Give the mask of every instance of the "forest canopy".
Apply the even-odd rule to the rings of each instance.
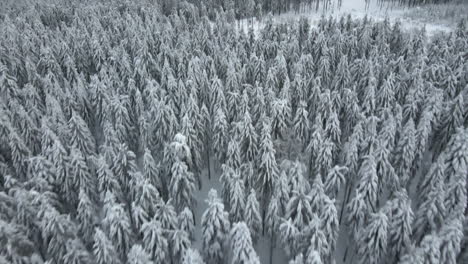
[[[232,12],[207,9],[213,16],[196,5],[184,4],[167,16],[158,9],[136,4],[108,5],[95,3],[78,8],[53,5],[37,5],[27,11],[4,16],[0,28],[0,245],[0,263],[146,264],[151,263],[274,263],[273,252],[277,251],[290,263],[468,263],[467,196],[468,150],[468,29],[463,21],[451,32],[428,37],[424,28],[415,32],[406,32],[399,21],[324,17],[314,26],[306,18],[294,23],[273,23],[271,17],[257,33],[252,27],[246,33],[232,22]],[[257,250],[266,240],[267,253]]]

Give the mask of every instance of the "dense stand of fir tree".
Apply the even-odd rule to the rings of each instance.
[[[287,24],[266,23],[263,31],[245,33],[229,22],[231,13],[217,12],[212,23],[201,8],[186,6],[167,16],[139,5],[109,6],[96,4],[77,9],[38,5],[16,16],[4,17],[0,27],[0,245],[0,262],[5,263],[238,263],[259,263],[260,257],[255,250],[258,243],[270,243],[270,264],[275,250],[281,252],[293,263],[332,263],[338,256],[346,263],[423,263],[430,262],[455,263],[467,258],[468,90],[467,66],[468,32],[463,21],[453,32],[428,38],[424,30],[407,34],[399,22],[358,20],[347,17],[324,19],[313,29],[306,20]],[[209,190],[206,211],[199,213],[204,203],[197,194],[215,187],[204,185],[220,180],[219,190]]]

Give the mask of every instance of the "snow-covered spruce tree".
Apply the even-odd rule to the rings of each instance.
[[[274,190],[277,196],[280,208],[283,213],[286,211],[286,207],[290,197],[290,188],[288,184],[288,179],[285,171],[283,170],[280,174],[279,178],[277,182],[274,187]]]
[[[132,238],[130,220],[127,212],[122,204],[114,203],[110,207],[102,221],[108,233],[109,238],[113,243],[120,256],[120,258],[124,260],[130,248],[133,239]]]
[[[257,179],[257,190],[260,190],[261,195],[262,199],[262,203],[265,203],[270,196],[272,192],[276,182],[278,179],[279,173],[275,155],[276,152],[271,138],[271,123],[269,118],[264,118],[261,127],[259,150],[259,159],[257,162],[257,168],[258,172]]]
[[[395,160],[394,165],[395,163],[396,172],[399,176],[401,185],[405,186],[409,185],[414,177],[411,176],[411,170],[415,156],[416,149],[417,145],[416,140],[416,132],[414,123],[413,119],[409,119],[406,123],[401,134],[401,136],[396,147]]]
[[[141,230],[142,225],[147,222],[148,222],[151,217],[147,211],[140,205],[138,204],[134,201],[135,202],[132,202],[130,207],[131,209],[131,216],[133,227],[137,230]]]
[[[291,218],[285,220],[280,224],[279,229],[279,237],[284,250],[289,257],[295,256],[298,250],[298,238],[300,234],[298,229],[294,224]]]
[[[444,200],[446,190],[442,178],[435,176],[432,182],[429,186],[425,188],[424,195],[423,199],[415,213],[414,227],[413,228],[414,239],[416,242],[420,242],[425,234],[437,231],[441,226],[443,222],[446,215],[446,210]]]
[[[27,261],[34,261],[36,256],[36,260],[42,258],[37,258],[38,248],[35,248],[34,241],[33,239],[28,238],[28,233],[32,230],[26,230],[26,226],[14,222],[10,222],[6,219],[4,220],[0,220],[0,224],[2,225],[2,229],[0,232],[0,236],[4,242],[4,246],[0,251],[1,258],[2,263],[19,263]],[[7,195],[2,195],[2,198],[12,198]]]
[[[245,190],[244,183],[239,174],[235,173],[231,179],[230,185],[230,209],[229,213],[230,219],[232,223],[242,221],[244,217],[245,207]]]
[[[251,189],[249,194],[247,197],[244,214],[244,218],[243,218],[245,222],[249,228],[251,234],[252,240],[254,243],[258,240],[259,233],[262,228],[262,219],[260,215],[260,207],[257,199],[255,190]]]
[[[275,66],[277,75],[277,79],[279,83],[279,87],[281,87],[284,85],[283,83],[286,77],[287,79],[288,75],[287,63],[283,53],[283,51],[279,51],[276,56],[274,60],[274,68]]]
[[[144,149],[143,160],[143,174],[145,178],[149,180],[152,185],[156,187],[161,194],[165,194],[167,190],[165,189],[166,187],[165,179],[160,175],[159,168],[159,164],[157,164],[153,157],[150,150],[147,148]]]
[[[40,149],[40,133],[37,120],[35,120],[31,117],[33,114],[33,110],[26,111],[26,109],[15,100],[9,102],[12,115],[10,119],[13,126],[17,131],[21,137],[24,141],[25,145],[34,153],[38,153]]]
[[[32,155],[31,151],[25,144],[23,140],[17,133],[14,129],[11,129],[8,136],[8,144],[10,148],[11,152],[12,165],[16,173],[18,178],[24,178],[26,174],[27,162],[28,158]]]
[[[309,168],[310,178],[317,173],[319,173],[319,167],[317,163],[316,165],[316,160],[318,159],[319,151],[323,142],[324,131],[323,130],[323,122],[322,117],[320,113],[318,113],[315,118],[312,128],[312,130],[307,148],[307,152],[311,153],[310,154],[309,161]]]
[[[205,264],[205,263],[200,255],[200,253],[195,249],[190,248],[186,250],[181,262],[183,264]]]
[[[73,202],[78,198],[78,193],[80,189],[86,193],[90,199],[94,200],[96,197],[96,186],[95,179],[92,175],[86,162],[85,158],[80,150],[76,148],[72,148],[70,151],[70,166],[67,179],[66,180],[66,184],[71,187],[70,192],[70,201]],[[74,203],[71,204],[75,205]]]
[[[46,118],[44,117],[41,121],[41,135],[40,142],[41,150],[41,154],[46,154],[56,140],[60,140],[56,133],[51,129],[53,125],[50,117]],[[9,118],[6,113],[2,113],[6,116],[5,117],[2,121],[5,123],[2,126],[2,138],[5,138],[8,132],[11,128],[8,127],[12,124],[10,124]]]
[[[170,198],[169,200],[165,202],[166,201],[160,200],[156,206],[156,210],[154,218],[161,223],[162,228],[166,230],[173,230],[177,229],[177,215],[173,205],[172,206],[172,201]]]
[[[382,147],[385,147],[389,152],[393,154],[395,143],[397,128],[397,123],[396,118],[389,108],[382,110],[382,112],[379,117],[381,120],[385,120],[382,125],[378,134],[379,139],[383,145]]]
[[[137,181],[133,186],[134,191],[132,192],[133,200],[145,210],[149,215],[154,215],[156,208],[157,203],[161,200],[160,194],[157,188],[152,184],[150,179],[143,177],[139,171],[130,175]]]
[[[88,264],[92,263],[92,258],[80,239],[76,238],[72,239],[68,239],[66,243],[66,248],[67,252],[63,257],[63,262],[65,263],[82,264]]]
[[[315,250],[310,250],[308,253],[307,257],[305,261],[306,264],[321,264],[323,263],[321,258],[319,252]]]
[[[95,147],[96,145],[94,139],[86,122],[82,119],[80,115],[74,111],[72,111],[72,115],[68,122],[68,132],[70,137],[69,140],[70,146],[74,146],[77,148],[87,156],[95,153]]]
[[[149,120],[149,129],[150,133],[149,138],[149,143],[153,145],[160,146],[165,142],[170,139],[175,135],[178,125],[178,121],[173,110],[166,103],[164,99],[158,98],[160,96],[156,96],[151,98],[151,103],[149,104],[148,113],[147,111],[149,117],[154,117]]]
[[[137,139],[133,135],[130,117],[128,109],[128,96],[118,95],[114,95],[110,100],[107,110],[111,112],[111,119],[113,122],[117,137],[120,142],[126,143],[130,145],[132,150],[134,151],[138,150],[134,148],[133,140]]]
[[[326,137],[331,139],[336,145],[340,144],[341,140],[341,133],[340,122],[338,118],[338,116],[335,110],[332,110],[329,115],[326,116],[325,133]]]
[[[332,72],[330,68],[330,56],[329,48],[326,46],[322,47],[321,46],[322,51],[320,57],[318,57],[319,61],[317,62],[318,66],[317,71],[317,75],[321,77],[321,84],[326,87],[329,87],[331,79],[331,72]]]
[[[300,190],[296,191],[293,191],[289,201],[286,208],[285,215],[285,219],[292,219],[294,225],[300,229],[300,230],[308,224],[312,216],[313,210],[311,206],[311,197]]]
[[[384,179],[380,180],[378,193],[380,194],[387,188],[392,191],[400,187],[400,180],[391,162],[390,161],[391,153],[386,143],[385,139],[379,138],[376,143],[376,148],[374,153],[376,158],[376,165],[377,175],[382,175],[380,176]]]
[[[241,152],[244,162],[252,161],[256,157],[258,149],[258,136],[252,123],[250,115],[248,111],[246,111],[240,123],[240,138],[239,138],[241,146]]]
[[[100,201],[103,201],[106,193],[108,191],[112,192],[116,196],[121,198],[123,195],[122,190],[120,184],[110,168],[109,167],[103,155],[99,155],[94,161],[94,165],[96,169],[96,173],[98,184],[98,192],[100,196]]]
[[[315,252],[318,252],[321,259],[332,260],[333,258],[331,248],[326,235],[322,229],[322,222],[318,216],[314,214],[309,224],[306,228],[301,242],[303,247],[305,246],[305,251],[308,258]]]
[[[366,86],[363,90],[363,94],[360,99],[361,99],[362,105],[362,109],[365,115],[370,115],[374,113],[376,109],[376,95],[375,97],[376,82],[377,82],[374,76],[374,72],[373,67],[372,65],[371,68],[369,72],[369,76],[365,78],[367,78],[368,82]]]
[[[319,213],[323,210],[323,199],[324,201],[326,195],[325,193],[321,175],[316,175],[314,180],[311,186],[311,189],[309,193],[310,199],[310,206],[312,207],[312,211]]]
[[[189,147],[191,154],[190,156],[191,160],[188,164],[191,164],[190,169],[195,175],[198,180],[201,169],[202,164],[201,159],[201,153],[202,149],[203,139],[200,134],[202,129],[195,127],[195,122],[198,120],[191,120],[195,117],[190,117],[188,113],[182,117],[181,122],[181,133],[186,137],[187,141],[187,146]]]
[[[435,136],[440,140],[433,147],[437,152],[441,152],[447,145],[450,141],[451,136],[456,133],[457,128],[463,127],[464,114],[466,116],[466,105],[463,93],[460,93],[457,97],[447,103],[448,105],[441,115],[439,124],[436,128],[436,132]]]
[[[297,255],[292,259],[287,263],[289,264],[302,264],[306,263],[304,261],[304,257],[302,253],[300,253]]]
[[[291,109],[287,100],[285,99],[275,99],[271,104],[271,112],[270,116],[272,117],[272,134],[274,139],[280,138],[283,139],[285,138],[287,129],[289,128],[289,124],[291,113]]]
[[[233,90],[229,91],[227,91],[226,98],[226,105],[227,109],[226,113],[228,117],[228,121],[229,123],[236,122],[240,119],[239,114],[240,108],[239,104],[240,98],[240,94],[238,90],[240,88],[233,88]],[[228,85],[228,80],[227,80],[226,85]],[[234,86],[237,87],[239,86]]]
[[[323,142],[319,145],[318,151],[315,162],[316,164],[316,173],[318,173],[322,175],[327,175],[329,170],[331,169],[333,164],[334,158],[334,154],[336,150],[336,146],[330,138],[324,138]]]
[[[461,243],[461,249],[457,259],[458,262],[465,262],[465,260],[468,260],[468,253],[466,249],[468,248],[468,224],[467,226],[468,220],[468,216],[465,216],[465,218],[463,224],[463,230],[464,236]]]
[[[176,159],[179,159],[187,163],[190,168],[192,162],[191,153],[190,149],[187,143],[187,137],[181,133],[176,133],[171,141],[165,150],[163,159],[169,171]]]
[[[150,255],[144,250],[142,246],[138,244],[134,244],[131,248],[127,256],[127,264],[152,264],[154,263],[151,259]]]
[[[212,141],[214,153],[218,160],[218,162],[222,163],[225,161],[227,140],[228,125],[225,114],[222,108],[218,107],[214,115],[213,128],[213,139]]]
[[[368,208],[366,204],[365,200],[363,196],[360,192],[356,191],[354,196],[349,202],[346,206],[346,221],[350,226],[350,234],[356,242],[359,237],[359,231],[363,228],[367,218],[367,214]]]
[[[173,164],[171,169],[172,175],[169,188],[171,196],[174,200],[177,210],[180,211],[185,207],[193,207],[195,200],[194,196],[195,186],[195,179],[192,172],[188,171],[188,167],[184,162],[177,158]]]
[[[432,189],[441,187],[442,186],[436,186],[436,184],[441,184],[445,178],[446,164],[446,156],[442,153],[431,165],[428,172],[424,175],[422,175],[418,184],[417,189],[419,204],[423,203],[427,198]],[[443,185],[441,190],[444,190]]]
[[[418,252],[416,253],[420,259],[422,263],[441,263],[440,254],[441,252],[440,247],[441,239],[438,237],[430,233],[430,234],[425,235],[421,243],[419,248],[417,250]]]
[[[460,128],[459,127],[449,143],[446,151],[447,153],[447,165],[445,173],[446,181],[448,186],[445,198],[445,205],[447,212],[447,216],[453,216],[457,218],[463,218],[467,205],[465,201],[467,200],[467,191],[466,187],[467,183],[468,167],[468,129]]]
[[[92,202],[84,190],[85,189],[80,189],[79,194],[79,201],[77,211],[78,228],[79,228],[78,232],[83,239],[86,244],[91,244],[92,240],[93,232],[93,228],[97,221],[95,204]]]
[[[214,115],[219,108],[223,109],[223,112],[226,108],[226,100],[224,96],[224,89],[222,81],[219,79],[217,75],[215,75],[211,80],[211,84],[209,88],[209,94],[208,98],[210,109],[209,109],[211,114]]]
[[[137,126],[138,132],[137,139],[138,149],[138,153],[140,153],[150,146],[150,128],[149,115],[148,111],[144,111],[140,116],[138,116]]]
[[[46,183],[46,188],[55,187],[58,185],[56,178],[57,178],[55,171],[51,162],[42,156],[35,156],[28,159],[28,168],[26,178],[27,176],[28,181],[34,181],[32,180],[43,181]],[[43,187],[39,189],[44,190]]]
[[[379,122],[379,117],[375,115],[370,115],[363,120],[363,133],[364,133],[362,138],[361,145],[363,153],[367,153],[369,154],[375,151],[376,146],[377,142],[378,136],[377,130]]]
[[[286,174],[289,178],[289,182],[288,183],[290,192],[296,191],[299,192],[307,193],[310,189],[310,185],[304,175],[305,168],[304,164],[297,160],[293,162],[287,161],[289,160],[284,160],[281,165]]]
[[[342,101],[343,108],[341,112],[342,113],[339,117],[343,127],[342,132],[343,138],[347,138],[352,133],[353,127],[357,124],[359,117],[361,114],[361,110],[357,95],[355,86],[349,89],[345,88],[343,91],[343,96]]]
[[[417,263],[440,263],[440,245],[441,241],[439,237],[438,237],[432,233],[425,235],[419,247],[415,247],[412,245],[408,248],[408,252],[404,255],[403,255],[398,263],[402,264]]]
[[[240,147],[238,141],[238,139],[232,137],[228,144],[226,155],[226,162],[225,164],[234,169],[238,169],[240,167],[242,159],[241,160]]]
[[[153,260],[157,263],[162,263],[170,259],[169,244],[167,240],[163,234],[163,228],[158,220],[153,219],[145,224],[144,223],[141,229],[141,233],[143,234],[143,240],[142,238],[143,247],[150,257]]]
[[[265,96],[265,92],[263,87],[259,86],[258,82],[257,82],[252,91],[251,104],[251,109],[250,114],[251,112],[252,119],[256,125],[258,130],[258,125],[261,125],[261,121],[266,115],[269,111],[267,107],[267,104]]]
[[[102,201],[102,213],[104,216],[104,217],[109,214],[110,210],[114,204],[116,204],[118,200],[117,200],[115,195],[110,191],[106,191],[106,192]],[[107,231],[105,228],[105,224],[101,219],[101,223],[103,226],[104,232],[105,230],[107,234],[108,229]]]
[[[172,260],[176,262],[181,262],[183,257],[184,256],[186,251],[190,248],[191,244],[191,241],[187,232],[182,230],[175,230],[172,234],[170,242],[172,254]]]
[[[103,139],[103,143],[100,147],[99,145],[99,150],[100,154],[104,156],[106,161],[110,164],[111,164],[113,159],[116,154],[117,148],[119,144],[120,143],[118,139],[115,131],[112,125],[109,120],[108,122],[106,119],[102,127]]]
[[[118,256],[118,254],[114,247],[112,243],[107,237],[103,231],[97,227],[95,230],[94,237],[93,250],[94,258],[97,264],[120,264],[121,262]]]
[[[347,167],[343,166],[336,165],[329,171],[326,177],[325,182],[325,187],[324,185],[327,194],[332,198],[336,198],[339,192],[341,187],[345,182],[345,177],[344,175],[347,171]]]
[[[221,200],[218,198],[216,190],[211,189],[208,194],[208,201],[207,199],[208,206],[207,210],[203,213],[201,222],[203,238],[203,251],[205,254],[208,263],[219,263],[223,261],[225,257],[223,253],[223,249],[227,240],[229,234],[230,226],[229,217],[228,213],[224,210],[224,206]]]
[[[124,196],[130,195],[130,187],[131,189],[130,180],[132,178],[130,175],[131,172],[136,172],[137,170],[136,157],[135,153],[129,150],[127,144],[118,144],[115,151],[115,155],[112,158],[112,164],[111,169],[118,180],[122,189]]]
[[[355,176],[359,168],[359,157],[360,157],[359,153],[361,148],[360,148],[363,136],[363,122],[357,122],[357,124],[353,127],[352,132],[347,141],[343,145],[341,151],[341,159],[344,165],[348,168],[351,175]]]
[[[243,222],[239,222],[234,224],[230,232],[230,238],[232,250],[232,255],[231,264],[240,264],[244,263],[259,264],[260,262],[259,258],[253,246],[248,226]]]
[[[230,202],[230,192],[231,194],[230,184],[235,173],[237,173],[234,169],[229,166],[225,164],[222,164],[221,167],[222,171],[219,179],[222,185],[222,191],[221,189],[222,198],[225,204],[229,204]]]
[[[374,156],[372,154],[365,156],[360,168],[358,172],[359,181],[356,188],[356,191],[363,195],[364,200],[367,208],[371,208],[375,213],[378,199],[378,177],[376,171],[376,165]]]
[[[308,134],[309,134],[310,127],[309,120],[309,114],[307,110],[307,105],[305,101],[300,101],[296,110],[292,124],[293,130],[297,140],[298,140],[303,143],[309,138]]]
[[[281,219],[282,213],[278,198],[274,195],[273,195],[270,200],[267,208],[263,226],[263,230],[266,230],[267,234],[271,237],[272,237],[273,242],[275,240],[274,236],[275,237],[279,230],[279,226],[281,222]]]
[[[393,72],[391,72],[387,77],[382,86],[379,93],[377,94],[376,101],[378,108],[387,108],[392,107],[395,99],[395,76]]]
[[[108,118],[108,114],[105,110],[110,100],[108,88],[105,83],[99,79],[97,75],[91,77],[89,86],[90,92],[90,100],[91,108],[95,114],[96,123],[101,125],[104,119]]]
[[[411,242],[412,234],[412,226],[414,218],[413,211],[411,207],[411,201],[408,196],[405,189],[403,189],[395,193],[395,198],[389,201],[390,205],[389,212],[389,216],[388,237],[389,249],[386,251],[391,255],[387,255],[396,262],[400,259],[400,256],[406,252],[410,248],[412,241]]]
[[[452,218],[447,220],[441,228],[438,233],[438,237],[440,238],[440,263],[446,263],[453,264],[457,263],[457,257],[460,252],[461,248],[461,242],[463,238],[463,230],[462,221],[458,218]]]
[[[347,168],[347,173],[346,186],[345,193],[341,208],[340,217],[340,224],[343,214],[344,210],[351,196],[352,190],[354,183],[357,178],[357,175],[359,167],[359,145],[360,141],[359,137],[359,133],[360,129],[356,129],[351,135],[346,143],[345,142],[342,148],[341,159]],[[362,128],[358,123],[354,128]]]
[[[420,119],[416,127],[415,137],[417,142],[415,159],[414,161],[416,166],[413,166],[412,173],[415,173],[417,170],[422,168],[423,164],[423,160],[426,149],[428,149],[428,144],[432,135],[433,130],[432,126],[436,118],[432,110],[424,109]]]
[[[178,229],[182,230],[188,233],[190,238],[192,239],[194,234],[195,228],[195,219],[192,210],[187,207],[186,207],[179,213],[178,218]]]
[[[40,222],[41,236],[49,242],[45,247],[46,252],[46,258],[51,260],[52,262],[59,263],[63,261],[63,259],[67,252],[66,244],[69,239],[75,237],[77,230],[76,226],[69,215],[61,214],[54,208],[49,205],[42,205],[46,207],[46,208]]]
[[[322,226],[321,227],[325,235],[329,245],[329,254],[326,259],[332,259],[336,246],[336,242],[338,238],[339,232],[339,226],[338,215],[334,199],[331,199],[327,196],[325,196],[323,209],[320,217]]]
[[[372,214],[369,220],[369,225],[365,227],[359,232],[358,247],[359,263],[380,263],[382,257],[386,254],[387,248],[388,217],[382,212],[378,212]]]

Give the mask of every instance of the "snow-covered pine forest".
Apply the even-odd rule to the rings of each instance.
[[[468,28],[463,20],[450,32],[428,37],[424,28],[416,32],[406,32],[399,21],[324,17],[314,26],[306,18],[294,23],[274,23],[270,17],[259,32],[240,30],[231,11],[215,10],[184,2],[178,3],[167,16],[158,5],[138,3],[113,4],[36,4],[25,11],[9,10],[0,17],[0,264],[159,264],[244,264],[395,263],[408,264],[437,263],[468,263],[467,179],[468,175]]]

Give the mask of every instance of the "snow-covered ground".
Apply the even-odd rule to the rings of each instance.
[[[441,10],[440,6],[431,5],[422,7],[408,7],[398,6],[389,3],[382,6],[375,1],[371,1],[366,7],[366,0],[342,0],[342,4],[339,8],[337,0],[332,0],[331,6],[326,11],[322,7],[317,10],[312,10],[300,13],[290,12],[275,16],[274,19],[275,23],[282,23],[290,21],[296,21],[303,17],[308,18],[312,26],[317,25],[322,15],[336,17],[350,14],[354,18],[363,18],[366,16],[376,21],[381,21],[388,17],[392,23],[398,20],[401,21],[403,28],[407,30],[419,29],[425,26],[428,37],[441,32],[449,32],[453,30],[457,19],[468,18],[468,2],[464,4],[449,4]],[[246,20],[240,22],[240,26],[247,32],[250,27],[253,27],[255,32],[261,30],[264,25],[264,21],[255,20],[252,24]]]

